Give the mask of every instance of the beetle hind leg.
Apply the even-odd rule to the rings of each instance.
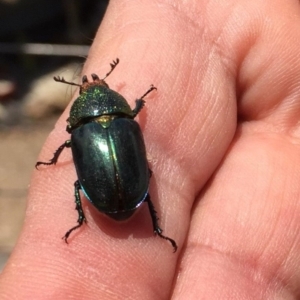
[[[76,205],[75,209],[77,210],[78,214],[78,218],[77,223],[79,224],[73,227],[69,230],[66,233],[62,238],[63,239],[64,239],[67,244],[69,242],[67,241],[71,233],[75,230],[82,226],[85,221],[86,224],[86,219],[83,211],[80,196],[79,191],[81,188],[79,181],[78,180],[74,183],[75,191],[75,201]]]
[[[175,252],[176,252],[178,247],[177,246],[176,242],[172,239],[162,234],[163,230],[159,227],[158,222],[157,212],[156,212],[153,204],[150,198],[150,196],[148,193],[145,200],[148,204],[148,206],[150,213],[153,225],[153,229],[155,234],[164,239],[169,241],[173,247],[174,251]]]

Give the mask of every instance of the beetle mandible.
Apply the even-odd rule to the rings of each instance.
[[[111,65],[111,69],[102,80],[95,74],[91,74],[93,82],[89,82],[85,75],[82,79],[82,85],[67,81],[62,77],[54,77],[55,81],[71,85],[79,86],[79,96],[72,105],[67,123],[66,131],[71,135],[71,139],[66,141],[56,150],[52,159],[48,162],[37,161],[36,168],[40,165],[55,165],[64,148],[71,148],[78,179],[74,184],[76,209],[78,213],[77,225],[68,230],[63,238],[66,243],[71,233],[80,227],[86,220],[82,207],[80,193],[80,189],[89,201],[101,212],[116,220],[127,220],[143,202],[147,202],[152,222],[154,233],[170,242],[176,253],[177,245],[174,240],[162,234],[162,230],[159,226],[157,214],[149,194],[149,182],[152,172],[149,168],[143,136],[139,125],[134,119],[144,106],[145,102],[144,97],[157,88],[152,85],[142,97],[136,100],[135,109],[131,109],[125,98],[115,91],[110,89],[105,80],[112,72],[119,62],[118,57]]]

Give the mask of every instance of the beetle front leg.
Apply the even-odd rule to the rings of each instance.
[[[145,103],[145,100],[143,100],[145,96],[149,94],[151,91],[156,90],[158,89],[152,85],[151,85],[147,92],[139,99],[136,100],[136,106],[132,111],[134,115],[134,117],[140,112],[143,107]]]
[[[148,206],[150,213],[150,215],[152,220],[154,233],[158,235],[160,237],[167,240],[172,244],[174,251],[175,252],[176,252],[178,247],[177,246],[176,242],[172,239],[168,237],[167,237],[162,234],[163,230],[159,227],[158,222],[157,212],[156,212],[153,204],[150,198],[150,196],[148,193],[145,200],[148,204]]]
[[[62,239],[64,239],[67,244],[68,242],[67,240],[71,233],[72,232],[82,226],[83,222],[87,223],[86,222],[86,219],[83,211],[80,196],[79,191],[81,188],[81,186],[78,180],[74,183],[75,191],[75,201],[76,205],[75,209],[77,210],[78,214],[78,218],[77,223],[79,224],[75,226],[68,230]]]
[[[63,144],[56,150],[52,159],[48,162],[44,162],[38,161],[35,166],[36,169],[38,169],[38,166],[41,165],[49,165],[56,164],[58,159],[60,155],[66,146],[67,148],[71,147],[71,142],[72,141],[68,140]]]

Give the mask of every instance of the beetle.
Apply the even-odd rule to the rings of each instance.
[[[52,159],[47,162],[38,161],[35,166],[38,170],[39,165],[55,165],[60,155],[65,148],[71,148],[74,163],[78,179],[74,184],[76,209],[78,213],[77,225],[68,230],[63,238],[68,244],[68,238],[72,232],[82,226],[86,219],[82,206],[80,193],[80,189],[88,200],[95,206],[97,210],[118,221],[128,219],[143,202],[147,203],[152,222],[154,233],[160,237],[170,242],[175,253],[178,247],[174,240],[162,234],[162,230],[159,226],[157,214],[149,194],[149,183],[152,172],[148,165],[144,140],[139,124],[134,119],[142,109],[145,103],[144,98],[152,91],[157,89],[152,85],[142,97],[136,100],[135,108],[131,109],[125,98],[114,90],[110,89],[105,80],[112,72],[119,62],[118,58],[110,64],[111,68],[102,80],[95,74],[91,74],[92,82],[88,81],[87,76],[82,76],[82,85],[67,81],[62,77],[54,77],[55,81],[79,87],[79,96],[71,107],[66,130],[71,135],[71,139],[64,142],[55,152]]]

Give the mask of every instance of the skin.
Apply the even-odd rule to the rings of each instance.
[[[140,96],[153,84],[159,89],[146,97],[146,106],[137,118],[143,131],[153,176],[151,180],[150,193],[159,215],[164,234],[176,240],[179,247],[176,255],[168,242],[153,236],[150,217],[146,205],[142,206],[130,220],[119,224],[99,213],[84,199],[82,203],[89,223],[71,235],[68,246],[60,238],[77,221],[77,213],[73,209],[73,186],[76,176],[70,149],[65,149],[56,166],[44,167],[34,172],[30,189],[26,218],[21,236],[9,261],[0,278],[0,299],[7,299],[289,299],[300,298],[300,133],[299,129],[300,109],[300,2],[291,0],[165,1],[111,1],[84,67],[83,74],[97,73],[101,79],[109,70],[109,63],[118,56],[121,62],[106,80],[110,87],[124,95],[133,108],[135,99]],[[65,131],[68,108],[49,137],[38,160],[50,159],[55,149],[70,137]]]

